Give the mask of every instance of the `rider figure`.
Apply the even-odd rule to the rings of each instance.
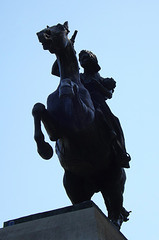
[[[79,55],[79,61],[84,70],[84,74],[80,74],[81,81],[90,93],[96,111],[102,115],[102,119],[104,119],[104,126],[109,130],[110,136],[112,140],[112,146],[116,153],[118,162],[121,167],[128,168],[130,167],[129,162],[131,160],[130,156],[126,151],[124,136],[119,120],[116,116],[114,116],[110,109],[105,101],[106,100],[112,98],[112,95],[116,86],[116,83],[113,78],[104,78],[100,76],[99,71],[101,69],[98,63],[97,57],[91,51],[83,50],[82,50]]]
[[[100,76],[99,71],[101,69],[98,63],[97,57],[90,51],[82,50],[79,55],[79,59],[80,63],[84,70],[84,73],[81,73],[80,76],[81,81],[90,93],[96,112],[102,121],[104,121],[104,127],[109,131],[112,142],[112,146],[115,152],[116,152],[117,160],[120,166],[126,168],[130,168],[129,161],[131,160],[130,156],[126,151],[124,136],[120,123],[118,118],[113,114],[105,101],[108,99],[112,98],[112,95],[116,86],[116,83],[113,78],[104,78]],[[60,77],[57,61],[55,61],[52,67],[52,74]]]

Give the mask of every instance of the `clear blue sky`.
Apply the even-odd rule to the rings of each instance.
[[[49,0],[41,1],[34,0],[22,1],[1,1],[0,29],[1,33],[0,45],[1,89],[0,99],[1,104],[0,145],[0,167],[1,171],[0,178],[1,186],[0,209],[0,228],[5,221],[27,215],[50,210],[67,206],[71,204],[62,185],[63,171],[55,154],[50,161],[43,161],[36,152],[36,146],[33,139],[33,119],[31,114],[32,106],[37,102],[46,103],[47,95],[55,90],[59,80],[50,74],[52,64],[56,57],[43,50],[35,34],[48,25],[54,25],[68,20],[71,32],[70,37],[76,28],[78,32],[75,45],[77,53],[84,48],[93,51],[97,56],[102,69],[100,73],[104,77],[113,77],[118,83],[113,97],[108,103],[114,114],[119,117],[125,134],[127,149],[132,157],[131,168],[127,171],[127,180],[124,198],[124,204],[127,209],[132,211],[129,222],[123,224],[121,231],[130,240],[148,239],[155,240],[159,237],[159,224],[158,220],[159,212],[158,172],[159,166],[159,117],[158,104],[159,72],[158,68],[159,50],[159,33],[158,29],[159,19],[159,0],[130,0],[94,1],[86,0],[74,1],[69,0],[53,1]],[[92,200],[106,213],[102,197],[97,193]]]

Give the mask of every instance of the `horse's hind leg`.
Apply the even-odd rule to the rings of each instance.
[[[111,193],[106,193],[106,195],[104,191],[101,191],[102,194],[105,201],[105,204],[107,208],[108,212],[108,217],[117,228],[120,229],[120,227],[123,221],[122,218],[121,214],[123,199],[122,194],[117,191],[111,191]]]
[[[34,119],[35,132],[34,133],[34,138],[37,144],[37,150],[40,155],[43,159],[49,159],[51,158],[53,154],[53,150],[49,143],[45,142],[43,132],[42,134],[41,126],[41,122],[44,115],[46,111],[44,104],[38,103],[34,105],[32,112]]]
[[[123,213],[124,210],[123,205],[123,198],[124,186],[126,178],[125,173],[123,169],[120,170],[118,174],[119,174],[117,178],[113,181],[111,183],[108,188],[102,188],[101,192],[105,201],[106,206],[108,211],[108,215],[109,219],[113,222],[115,226],[119,229],[123,221],[125,221]]]
[[[90,186],[83,180],[85,179],[78,177],[80,176],[75,175],[70,172],[66,171],[64,175],[64,177],[63,181],[66,192],[68,196],[72,203],[73,204],[77,204],[82,202],[91,200],[92,195],[93,197],[94,191],[88,187]]]

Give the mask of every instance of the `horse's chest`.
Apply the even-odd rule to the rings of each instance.
[[[49,95],[47,101],[47,109],[50,114],[54,122],[59,124],[57,125],[61,125],[62,121],[64,121],[63,112],[64,112],[63,110],[63,106],[59,98],[59,96],[58,91],[55,91],[55,92]]]
[[[63,129],[64,132],[73,131],[80,126],[81,119],[79,119],[78,108],[75,103],[74,99],[73,99],[69,96],[67,96],[59,97],[59,92],[57,89],[56,91],[49,95],[47,101],[47,109],[52,118],[53,122],[58,125],[59,128]]]
[[[47,101],[47,110],[50,112],[54,112],[58,110],[59,106],[58,95],[58,91],[56,91],[54,92],[48,96]]]

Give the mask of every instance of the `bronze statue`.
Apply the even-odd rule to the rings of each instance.
[[[128,168],[130,167],[129,162],[131,160],[130,156],[126,151],[124,135],[118,118],[113,114],[108,106],[105,101],[108,99],[112,98],[112,95],[116,86],[116,83],[113,78],[102,78],[98,72],[101,69],[98,63],[98,61],[96,55],[90,51],[86,50],[82,50],[79,54],[79,59],[80,63],[84,70],[84,73],[79,75],[82,82],[89,92],[91,96],[94,105],[97,113],[102,115],[101,117],[105,123],[105,127],[108,135],[108,131],[110,134],[110,138],[112,138],[112,146],[114,150],[116,153],[116,158],[121,167]]]
[[[55,75],[60,75],[60,83],[56,90],[48,96],[47,103],[47,109],[41,102],[34,105],[32,112],[34,119],[35,129],[35,133],[34,137],[37,144],[37,149],[41,157],[45,159],[50,159],[53,154],[53,150],[50,144],[45,142],[41,127],[41,122],[43,123],[51,141],[56,141],[56,152],[61,164],[65,171],[63,183],[68,196],[73,204],[80,203],[84,201],[90,200],[94,193],[101,192],[106,204],[109,218],[119,229],[123,221],[127,221],[129,214],[123,206],[123,197],[124,187],[126,179],[126,175],[120,161],[117,160],[117,153],[115,144],[112,144],[112,134],[119,136],[113,124],[107,123],[107,119],[102,107],[97,106],[100,101],[96,101],[91,92],[85,85],[85,79],[81,80],[78,62],[73,44],[73,40],[68,38],[69,29],[67,21],[63,24],[59,24],[45,29],[37,33],[38,39],[42,44],[44,50],[49,50],[49,52],[56,55],[57,61],[53,67],[52,71],[57,70],[56,66],[58,63],[58,70]],[[114,80],[110,80],[112,86],[110,90],[113,90],[115,85]]]

